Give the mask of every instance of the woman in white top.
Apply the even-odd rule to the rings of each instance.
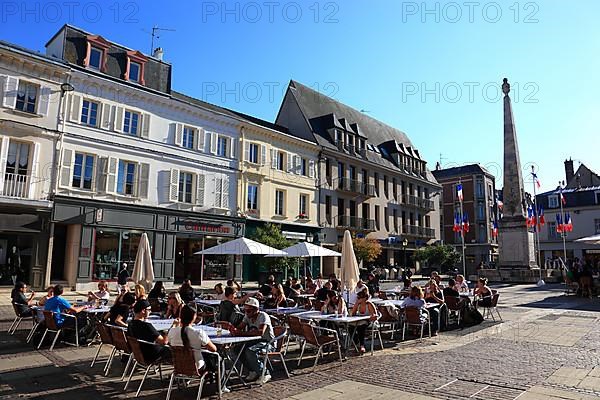
[[[98,300],[105,300],[107,303],[110,297],[110,293],[108,289],[108,285],[106,281],[102,280],[98,282],[98,291],[94,292],[89,291],[88,296],[88,301],[92,302]]]
[[[459,274],[458,276],[457,274],[455,281],[456,283],[454,289],[460,293],[468,293],[470,289],[467,283],[464,278],[464,276]]]
[[[182,307],[180,316],[180,326],[171,328],[168,334],[168,343],[172,346],[181,346],[189,348],[193,350],[195,360],[199,369],[205,368],[205,362],[203,358],[201,350],[204,349],[215,352],[217,347],[213,344],[204,330],[194,329],[191,326],[197,321],[197,311],[194,304],[187,304]]]

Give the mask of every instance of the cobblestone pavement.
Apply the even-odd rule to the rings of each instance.
[[[329,356],[313,371],[311,358],[306,359],[300,368],[296,368],[297,351],[293,350],[287,357],[292,376],[288,380],[276,363],[272,381],[264,386],[244,387],[234,381],[231,393],[224,395],[224,399],[377,399],[521,399],[594,399],[600,396],[600,300],[565,297],[558,285],[539,288],[529,285],[499,287],[503,322],[486,321],[475,328],[442,332],[440,336],[420,341],[412,339],[404,342],[385,340],[385,351],[377,350],[374,356],[349,357],[343,364]],[[50,353],[45,345],[39,352],[23,342],[28,331],[20,330],[14,337],[6,334],[8,322],[0,322],[0,398],[80,399],[87,398],[124,399],[132,396],[140,379],[139,375],[129,390],[124,393],[120,375],[124,366],[117,360],[107,378],[102,375],[103,364],[89,366],[97,347],[75,348],[62,345]],[[164,399],[167,383],[153,376],[148,378],[140,397],[147,399]],[[172,399],[191,398],[196,395],[197,386],[173,391]],[[204,396],[216,398],[214,385],[208,384]]]

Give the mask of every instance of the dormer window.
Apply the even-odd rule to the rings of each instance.
[[[127,51],[127,61],[126,70],[124,75],[124,79],[129,81],[138,83],[144,85],[144,66],[148,59],[143,54],[138,51]]]
[[[140,76],[141,67],[139,63],[134,62],[130,62],[129,73],[129,80],[135,82],[139,82]]]
[[[337,143],[342,142],[343,142],[343,134],[341,130],[335,130],[336,139],[335,139]]]
[[[87,38],[87,49],[86,56],[83,62],[84,66],[102,72],[106,71],[107,54],[111,44],[100,36],[96,35],[88,35]]]
[[[361,150],[365,148],[365,140],[363,139],[359,139],[359,149]]]
[[[98,70],[102,69],[101,68],[103,55],[103,51],[100,49],[96,47],[92,46],[90,50],[89,67]]]

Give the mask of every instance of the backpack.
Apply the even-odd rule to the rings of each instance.
[[[462,320],[462,324],[464,327],[468,327],[480,324],[484,319],[482,315],[476,308],[465,309],[464,314]]]

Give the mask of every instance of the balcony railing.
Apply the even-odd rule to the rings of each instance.
[[[374,231],[375,229],[375,222],[373,219],[369,219],[351,216],[337,216],[337,228],[345,228],[357,230],[361,230]]]
[[[403,203],[409,205],[423,209],[429,211],[433,211],[435,208],[434,202],[431,200],[416,196],[412,195],[405,194],[401,197],[403,197]]]
[[[403,233],[406,235],[425,238],[435,238],[435,229],[431,228],[424,227],[412,225],[403,225]]]
[[[0,196],[6,197],[17,198],[28,198],[31,182],[31,177],[28,175],[22,175],[10,173],[6,173],[4,177],[4,184],[1,188]]]
[[[340,178],[337,186],[338,190],[349,192],[362,194],[366,196],[371,197],[375,196],[375,189],[374,185],[369,184],[356,180],[348,178]]]

